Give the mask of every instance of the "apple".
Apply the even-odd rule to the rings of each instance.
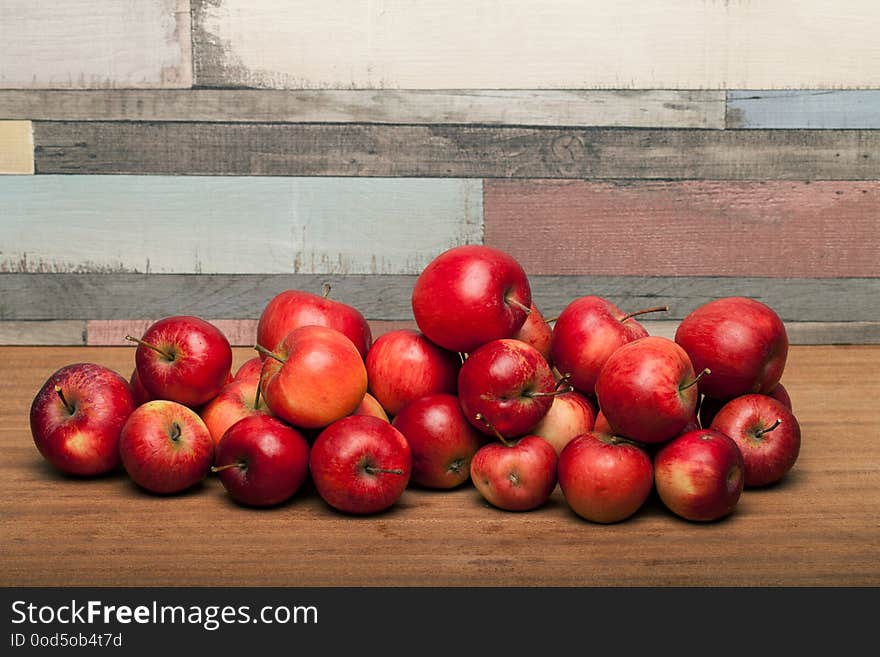
[[[561,393],[556,390],[556,382],[546,361],[536,349],[525,343],[514,339],[498,339],[485,344],[469,355],[461,367],[458,379],[458,392],[461,405],[467,419],[483,433],[493,435],[496,431],[507,437],[521,436],[531,431],[549,411],[554,396]]]
[[[744,484],[742,455],[734,440],[717,431],[702,429],[684,433],[662,446],[654,458],[655,485],[660,498],[666,507],[679,516],[692,521],[711,521],[730,515],[740,498]]]
[[[304,437],[294,429],[275,418],[265,415],[252,415],[244,418],[232,425],[225,433],[217,446],[214,460],[216,465],[212,468],[231,497],[238,502],[252,506],[273,506],[288,500],[300,489],[308,475],[309,447]]]
[[[276,295],[267,303],[260,316],[257,328],[257,343],[271,350],[275,350],[283,339],[294,329],[308,325],[316,325],[328,327],[339,331],[353,343],[362,359],[365,359],[372,343],[372,335],[370,327],[363,315],[353,306],[328,298],[330,287],[325,285],[325,297],[298,290],[286,290]]]
[[[773,310],[759,301],[744,297],[726,297],[701,305],[684,318],[675,333],[675,340],[688,354],[696,370],[710,369],[713,375],[701,383],[700,391],[712,399],[727,400],[749,393],[768,393],[778,384],[785,366],[788,350],[788,339],[784,323]]]
[[[231,347],[225,335],[214,325],[200,318],[192,316],[172,316],[160,320],[149,326],[141,339],[126,335],[127,340],[138,343],[135,355],[138,376],[145,389],[156,399],[170,400],[192,407],[202,405],[214,397],[228,380],[232,359]]]
[[[41,455],[58,470],[70,474],[88,476],[104,474],[117,468],[120,463],[118,447],[122,427],[136,406],[128,382],[115,371],[96,363],[76,363],[59,368],[43,384],[33,399],[30,409],[30,428],[35,445]]]
[[[542,438],[532,435],[525,436],[511,443],[499,435],[501,442],[486,444],[478,450],[471,461],[470,476],[475,486],[484,499],[495,507],[510,511],[528,511],[542,506],[549,498],[557,483],[557,454],[552,445]]]
[[[274,415],[294,426],[311,429],[323,427],[354,412],[367,393],[367,373],[363,360],[351,341],[336,329],[315,325],[310,325],[294,329],[276,347],[274,353],[257,344],[258,351],[269,356],[263,366],[261,391],[267,405]]]
[[[613,430],[601,410],[597,412],[592,432],[606,434],[613,434]]]
[[[798,420],[783,403],[767,395],[749,394],[730,400],[719,410],[712,421],[711,428],[728,436],[736,443],[742,453],[744,465],[744,486],[749,487],[765,486],[779,481],[794,465],[800,453],[801,435]]]
[[[473,427],[465,417],[458,400],[453,394],[437,393],[420,398],[406,405],[394,419],[392,424],[404,435],[411,449],[413,461],[411,478],[412,482],[425,487],[443,489],[453,488],[467,481],[470,476],[470,463],[475,453],[485,442],[484,436]]]
[[[245,361],[236,371],[233,378],[235,380],[251,380],[255,382],[259,380],[261,374],[263,363],[263,358],[256,356]]]
[[[548,322],[543,316],[533,302],[530,307],[530,313],[523,324],[518,331],[510,337],[527,343],[539,351],[550,364],[551,360],[551,349],[552,335],[553,331]]]
[[[255,415],[272,415],[259,391],[259,380],[251,380],[247,378],[234,380],[223,387],[215,398],[210,401],[201,409],[199,414],[210,432],[215,444],[219,443],[226,430],[243,418]]]
[[[621,521],[633,515],[646,501],[654,486],[654,474],[651,459],[646,451],[633,442],[619,437],[589,432],[575,438],[568,443],[559,456],[558,467],[558,481],[567,503],[575,513],[584,519],[599,523],[612,523]]]
[[[400,329],[385,333],[376,340],[367,355],[366,364],[370,391],[390,416],[394,416],[409,402],[432,393],[455,393],[458,373],[461,363],[458,354],[439,347],[418,331],[410,329]]]
[[[401,497],[410,480],[412,465],[412,453],[406,439],[400,431],[387,422],[374,417],[361,415],[346,417],[335,422],[322,431],[313,444],[309,463],[313,481],[319,494],[325,502],[335,509],[352,514],[372,514],[388,509]]]
[[[418,327],[431,341],[448,350],[468,353],[493,340],[511,337],[525,322],[531,306],[531,292],[528,279],[520,264],[506,252],[482,245],[465,245],[452,248],[435,257],[418,276],[412,294],[412,309]]]
[[[707,428],[711,426],[713,419],[717,413],[729,400],[718,400],[704,395],[699,406],[699,415],[701,426]],[[790,411],[792,410],[792,404],[790,396],[784,386],[780,382],[766,395],[780,402]]]
[[[661,443],[677,435],[695,415],[698,393],[696,383],[708,373],[706,370],[697,377],[685,351],[673,341],[659,336],[649,336],[626,344],[615,351],[607,360],[598,377],[596,390],[599,406],[614,434],[624,436],[642,443]]]
[[[379,418],[387,422],[390,421],[388,416],[381,404],[373,396],[366,392],[363,399],[356,409],[350,415],[367,415]]]
[[[179,403],[167,400],[154,400],[141,405],[129,416],[122,429],[119,444],[119,451],[124,468],[136,484],[149,491],[160,494],[171,494],[180,492],[192,487],[203,480],[210,470],[214,454],[214,442],[208,429],[198,415],[191,409]]]
[[[555,396],[547,413],[541,421],[531,430],[532,434],[542,437],[552,445],[559,455],[567,443],[577,436],[587,433],[593,429],[596,416],[596,411],[589,400],[579,392],[571,391]]]
[[[129,379],[129,384],[132,394],[135,406],[139,406],[153,399],[153,397],[147,389],[142,384],[138,375],[137,369],[135,366]]]

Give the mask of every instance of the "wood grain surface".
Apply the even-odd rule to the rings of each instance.
[[[859,90],[732,90],[727,92],[727,104],[726,127],[734,129],[753,129],[772,128],[839,129],[843,128],[864,129],[880,129],[880,88]]]
[[[36,173],[134,173],[196,175],[365,176],[560,178],[714,179],[854,180],[877,179],[880,160],[880,131],[826,130],[714,130],[598,128],[534,128],[470,126],[401,126],[346,124],[253,124],[154,122],[34,122],[35,164]]]
[[[0,445],[5,456],[0,465],[0,531],[4,546],[0,554],[0,586],[217,585],[219,555],[223,555],[223,585],[330,586],[579,586],[655,585],[664,586],[879,586],[880,574],[880,422],[872,408],[880,393],[880,379],[863,375],[880,367],[879,347],[793,347],[783,376],[802,429],[802,452],[793,470],[778,486],[745,492],[733,515],[717,523],[695,524],[675,518],[653,498],[630,521],[608,526],[587,523],[569,511],[558,488],[547,505],[534,512],[515,514],[489,508],[470,485],[450,492],[409,489],[389,512],[370,517],[350,517],[331,511],[310,488],[279,508],[257,512],[232,503],[215,479],[181,496],[159,497],[140,492],[123,473],[90,481],[57,475],[36,453],[28,427],[28,407],[39,386],[57,368],[76,361],[98,362],[128,375],[133,363],[133,348],[52,348],[0,347]],[[250,356],[250,350],[236,349],[234,367]]]

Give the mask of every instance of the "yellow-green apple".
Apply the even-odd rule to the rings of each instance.
[[[600,523],[612,523],[621,521],[633,515],[645,502],[654,487],[654,475],[651,459],[645,450],[633,442],[621,437],[589,432],[575,438],[567,444],[559,456],[558,467],[558,481],[567,503],[575,513],[585,519]]]
[[[252,380],[248,378],[234,380],[224,386],[216,396],[201,409],[199,415],[207,426],[216,446],[228,428],[243,418],[255,415],[272,415],[259,391],[259,380]]]
[[[277,505],[291,498],[301,487],[308,475],[309,447],[305,439],[299,432],[277,419],[266,415],[253,415],[242,419],[229,427],[216,447],[215,464],[212,468],[231,497],[242,504],[261,507]]]
[[[234,380],[251,380],[255,382],[259,381],[263,364],[263,358],[256,356],[243,362],[234,374]]]
[[[411,479],[413,483],[430,488],[446,489],[455,487],[467,481],[470,475],[470,464],[475,452],[485,443],[485,437],[467,421],[456,396],[443,392],[422,397],[404,406],[391,423],[404,435],[412,451],[413,462]]]
[[[294,329],[308,325],[325,326],[339,331],[353,343],[363,360],[365,359],[372,342],[372,334],[369,324],[359,310],[350,305],[322,296],[299,290],[286,290],[276,295],[267,303],[260,316],[257,328],[257,343],[271,350],[275,350],[283,339]]]
[[[530,432],[545,439],[552,445],[559,455],[567,443],[577,436],[591,431],[594,427],[596,412],[591,402],[583,395],[576,391],[569,391],[554,397],[550,408],[545,416]]]
[[[596,390],[599,406],[614,434],[645,443],[661,443],[674,437],[694,418],[698,395],[696,384],[708,371],[697,377],[685,351],[673,341],[659,336],[649,336],[623,345],[608,358],[598,377]]]
[[[141,339],[125,336],[129,340],[138,343],[135,355],[138,377],[146,390],[156,399],[170,400],[192,407],[204,404],[216,395],[229,378],[232,361],[232,351],[227,338],[216,326],[200,318],[192,316],[172,316],[160,320],[149,326]]]
[[[552,329],[549,323],[543,316],[533,302],[530,307],[530,313],[523,324],[518,331],[510,337],[525,342],[529,344],[539,351],[550,364],[551,362],[551,355]]]
[[[707,428],[711,426],[713,419],[717,412],[728,402],[711,398],[704,395],[699,406],[699,415],[701,426]],[[782,383],[778,383],[767,395],[783,404],[790,411],[792,411],[792,404],[791,399],[786,389]]]
[[[785,367],[788,350],[788,339],[784,323],[770,307],[756,300],[744,297],[725,297],[704,304],[687,315],[676,330],[675,341],[685,349],[696,370],[710,369],[713,374],[700,384],[700,391],[711,398],[726,400],[749,393],[769,393],[778,383]]]
[[[153,397],[147,389],[142,384],[138,375],[137,369],[135,366],[129,379],[129,383],[132,393],[135,406],[139,406],[153,399]]]
[[[401,329],[388,332],[377,338],[367,355],[366,364],[370,391],[390,416],[394,416],[409,402],[432,393],[455,393],[461,361],[457,353],[451,352],[436,345],[420,332],[412,329]]]
[[[118,446],[122,427],[135,408],[135,404],[129,384],[122,376],[106,367],[95,363],[75,363],[61,368],[53,373],[43,384],[33,399],[30,409],[30,426],[33,439],[40,454],[55,467],[65,473],[86,476],[104,474],[117,468],[120,463]]]
[[[351,340],[335,329],[316,325],[308,325],[293,330],[277,345],[274,352],[259,345],[257,350],[270,356],[264,363],[261,390],[267,405],[274,415],[294,426],[309,429],[324,427],[352,413],[362,401],[367,390],[367,372],[360,355]]]
[[[726,516],[732,512],[740,498],[744,484],[742,454],[734,441],[726,435],[714,430],[701,429],[685,433],[662,446],[655,456],[654,468],[656,489],[663,504],[675,514],[692,521],[712,521]]]
[[[717,412],[710,427],[728,436],[736,443],[742,453],[744,465],[744,483],[746,487],[764,486],[777,482],[790,471],[798,458],[801,442],[801,434],[798,420],[783,403],[767,395],[749,394],[731,399]]]
[[[493,435],[496,430],[506,437],[522,436],[530,432],[547,413],[556,394],[561,394],[556,389],[556,382],[546,361],[536,349],[525,343],[514,339],[501,339],[488,342],[470,354],[461,367],[458,380],[458,394],[461,405],[467,419],[483,433]]]
[[[146,490],[160,494],[171,494],[183,491],[202,481],[208,473],[213,462],[214,442],[205,424],[193,410],[179,403],[167,400],[153,400],[140,406],[129,416],[122,429],[119,444],[119,451],[123,466],[133,481]]]
[[[366,392],[362,401],[361,402],[351,415],[366,415],[376,417],[387,422],[390,421],[388,415],[380,403],[373,396]]]
[[[529,434],[511,443],[498,434],[500,441],[487,444],[478,450],[471,461],[470,474],[474,485],[485,500],[498,508],[510,511],[528,511],[542,506],[549,498],[557,483],[557,455],[555,450],[545,439]]]
[[[371,416],[360,415],[346,417],[333,423],[322,431],[312,446],[309,463],[312,479],[319,494],[325,502],[335,509],[352,514],[373,514],[389,508],[401,497],[410,479],[412,466],[412,454],[406,439],[400,431],[387,422]]]
[[[492,340],[511,337],[525,322],[531,303],[531,291],[528,279],[520,264],[508,253],[495,248],[479,245],[466,245],[452,248],[435,257],[423,270],[416,280],[412,295],[412,309],[418,327],[430,340],[448,350],[467,353]]]

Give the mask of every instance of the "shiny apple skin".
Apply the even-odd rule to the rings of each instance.
[[[255,383],[259,380],[262,369],[263,359],[258,356],[256,356],[245,361],[236,371],[233,377],[234,380],[250,380]]]
[[[261,395],[257,407],[253,406],[256,399],[257,381],[250,377],[235,379],[223,387],[215,398],[206,404],[199,412],[202,419],[209,430],[216,446],[227,429],[240,420],[253,415],[272,415]]]
[[[533,302],[529,314],[526,320],[517,332],[511,338],[525,342],[540,352],[552,367],[551,349],[553,329]]]
[[[153,399],[153,397],[149,391],[145,388],[141,382],[136,368],[134,368],[129,379],[129,384],[132,394],[134,400],[135,406],[139,406]]]
[[[511,444],[489,443],[480,448],[471,461],[471,478],[475,486],[485,500],[497,508],[509,511],[527,511],[535,509],[546,503],[557,484],[557,456],[555,450],[547,441],[537,436],[528,435]]]
[[[550,408],[542,420],[530,432],[547,440],[556,450],[560,454],[568,442],[577,436],[587,433],[593,429],[597,412],[588,398],[576,391],[561,393],[554,397]]]

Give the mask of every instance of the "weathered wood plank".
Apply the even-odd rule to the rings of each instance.
[[[252,177],[240,178],[137,176],[31,176],[0,179],[0,196],[3,200],[3,237],[0,249],[0,271],[35,272],[225,273],[416,274],[439,252],[460,244],[480,242],[482,235],[482,181],[476,180],[434,179],[277,178]]]
[[[33,140],[32,125],[30,121],[22,120],[0,120],[0,174],[34,174]]]
[[[772,130],[732,131],[720,130],[577,128],[559,129],[468,126],[418,126],[191,123],[83,122],[34,122],[36,173],[129,173],[211,175],[497,177],[691,179],[783,179],[790,180],[841,179],[859,180],[880,178],[880,131],[818,130]]]
[[[416,276],[391,275],[379,276],[362,275],[332,276],[302,274],[246,275],[36,274],[0,273],[0,320],[77,319],[143,319],[183,313],[203,316],[241,319],[258,317],[270,297],[290,287],[318,292],[326,281],[332,285],[333,297],[358,308],[368,319],[412,320],[411,295]],[[769,304],[786,321],[813,322],[880,322],[880,278],[789,278],[785,279],[714,277],[530,276],[536,305],[549,317],[558,314],[574,297],[590,294],[605,296],[625,309],[636,310],[664,303],[671,307],[666,320],[680,319],[699,305],[717,297],[736,295],[750,296]]]
[[[36,120],[116,121],[291,122],[393,124],[451,124],[711,128],[724,128],[726,100],[724,91],[659,90],[275,90],[196,89],[192,90],[99,90],[87,92],[30,90],[0,91],[0,118],[24,118]]]
[[[82,320],[46,320],[44,321],[0,321],[0,345],[84,345],[86,341],[86,322]]]
[[[727,92],[727,108],[726,127],[733,129],[800,128],[811,129],[880,129],[880,89],[865,90],[732,90]]]
[[[69,0],[65,2],[34,2],[30,0],[4,0],[0,25],[0,88],[66,88],[83,89],[117,87],[156,88],[186,88],[192,85],[190,0]]]
[[[715,88],[811,88],[880,86],[880,44],[875,36],[880,10],[871,0],[841,3],[830,0],[781,0],[753,2],[683,2],[645,3],[640,0],[532,2],[528,0],[450,0],[440,3],[414,3],[403,0],[374,3],[346,0],[278,3],[272,0],[193,0],[195,69],[197,85],[275,88]]]
[[[542,180],[487,180],[484,186],[484,242],[513,254],[531,274],[767,276],[772,277],[880,277],[880,182],[640,182],[618,183]]]

